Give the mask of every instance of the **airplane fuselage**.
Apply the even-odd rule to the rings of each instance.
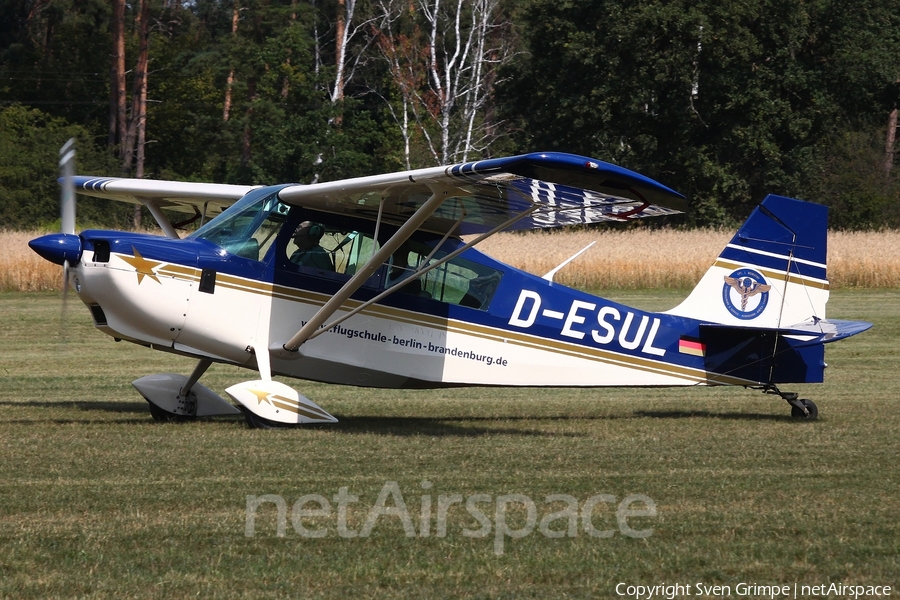
[[[466,385],[545,386],[669,386],[707,384],[755,385],[769,377],[770,365],[757,356],[757,364],[735,370],[728,366],[737,362],[710,354],[716,350],[702,342],[701,321],[639,310],[551,282],[510,267],[470,248],[460,256],[502,274],[488,306],[477,308],[396,292],[306,343],[299,352],[286,352],[281,346],[313,316],[343,282],[335,273],[302,273],[279,264],[276,243],[261,261],[236,256],[202,239],[175,240],[154,236],[105,231],[85,231],[83,256],[70,276],[80,297],[91,310],[96,326],[108,335],[158,349],[254,369],[256,348],[269,347],[273,374],[325,382],[376,387],[433,387]],[[344,309],[349,311],[382,290],[386,266],[349,300]],[[753,341],[740,350],[742,360],[765,350]],[[804,373],[804,380],[822,380],[820,373]],[[451,238],[444,246],[462,244]]]

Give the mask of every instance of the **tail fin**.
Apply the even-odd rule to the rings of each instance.
[[[753,212],[684,302],[667,313],[713,323],[766,328],[789,327],[813,318],[825,319],[825,309],[829,294],[829,286],[826,274],[827,240],[827,207],[780,196],[768,195]]]

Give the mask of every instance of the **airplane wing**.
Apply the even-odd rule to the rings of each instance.
[[[166,181],[142,179],[76,176],[72,178],[77,193],[90,196],[146,205],[151,202],[158,208],[191,214],[203,214],[210,218],[217,215],[252,190],[263,186],[254,186]]]
[[[316,184],[289,186],[278,194],[282,201],[312,209],[373,219],[400,226],[420,209],[439,187],[451,191],[420,227],[436,233],[458,235],[475,234],[493,230],[516,215],[529,213],[505,229],[539,229],[676,214],[685,208],[684,196],[657,182],[632,171],[594,159],[564,153],[535,153],[525,155]]]
[[[401,225],[420,209],[438,187],[452,191],[420,227],[436,233],[458,235],[485,233],[509,221],[516,215],[529,214],[508,224],[505,229],[540,229],[677,214],[685,209],[685,200],[682,195],[651,179],[612,164],[580,156],[561,153],[535,153],[525,155],[306,185],[289,186],[278,194],[284,202],[323,211],[366,218]],[[253,186],[120,178],[77,176],[73,178],[77,193],[149,206],[150,210],[164,209],[210,218],[216,216],[248,192],[262,186]]]
[[[670,188],[637,173],[612,164],[580,156],[561,153],[534,153],[524,155],[308,185],[287,186],[278,192],[282,202],[328,212],[351,215],[396,225],[398,229],[282,348],[289,353],[295,353],[396,249],[418,229],[449,235],[481,234],[456,253],[503,229],[541,229],[681,213],[685,206],[685,198]],[[210,205],[219,211],[254,188],[247,186],[169,182],[164,181],[75,177],[75,189],[89,195],[140,203],[148,206],[168,236],[179,237],[159,208],[185,209],[207,216]]]

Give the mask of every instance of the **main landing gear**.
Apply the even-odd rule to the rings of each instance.
[[[791,392],[782,392],[773,383],[763,388],[763,393],[776,394],[791,405],[791,416],[796,419],[809,420],[809,421],[816,420],[818,416],[818,410],[816,404],[812,401],[808,399],[800,399],[799,394]]]
[[[208,360],[201,360],[189,377],[178,374],[165,373],[145,376],[131,383],[148,402],[151,415],[156,422],[181,422],[195,420],[199,417],[234,415],[240,415],[241,411],[197,381],[212,363]]]
[[[187,398],[178,397],[178,400],[185,400],[184,404],[188,406],[188,412],[182,413],[177,413],[168,411],[148,400],[149,411],[154,421],[159,422],[184,422],[196,420],[196,395],[189,393]]]
[[[205,359],[200,361],[190,376],[168,373],[145,376],[131,383],[149,403],[151,416],[157,421],[190,421],[205,417],[238,415],[242,414],[251,428],[273,429],[298,426],[302,424],[338,422],[336,418],[313,402],[285,384],[270,379],[244,382],[229,387],[225,393],[239,405],[237,407],[197,381],[210,365],[211,361]]]

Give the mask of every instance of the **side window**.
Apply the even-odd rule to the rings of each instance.
[[[348,275],[352,275],[370,259],[380,246],[373,238],[371,234],[354,231],[347,234],[342,233],[334,236],[333,240],[334,246],[333,253],[337,261],[339,271]]]
[[[289,260],[299,266],[310,267],[320,271],[333,272],[350,276],[370,259],[378,247],[371,234],[354,231],[345,231],[333,228],[318,222],[304,221],[296,229],[286,247],[286,253]]]
[[[409,240],[392,256],[387,284],[389,287],[409,277],[410,283],[400,288],[399,292],[412,294],[454,304],[482,310],[487,309],[501,279],[503,273],[489,267],[458,257],[452,259],[429,271],[417,279],[412,278],[413,273],[437,262],[447,253],[437,252],[429,258],[433,249],[427,245]]]

